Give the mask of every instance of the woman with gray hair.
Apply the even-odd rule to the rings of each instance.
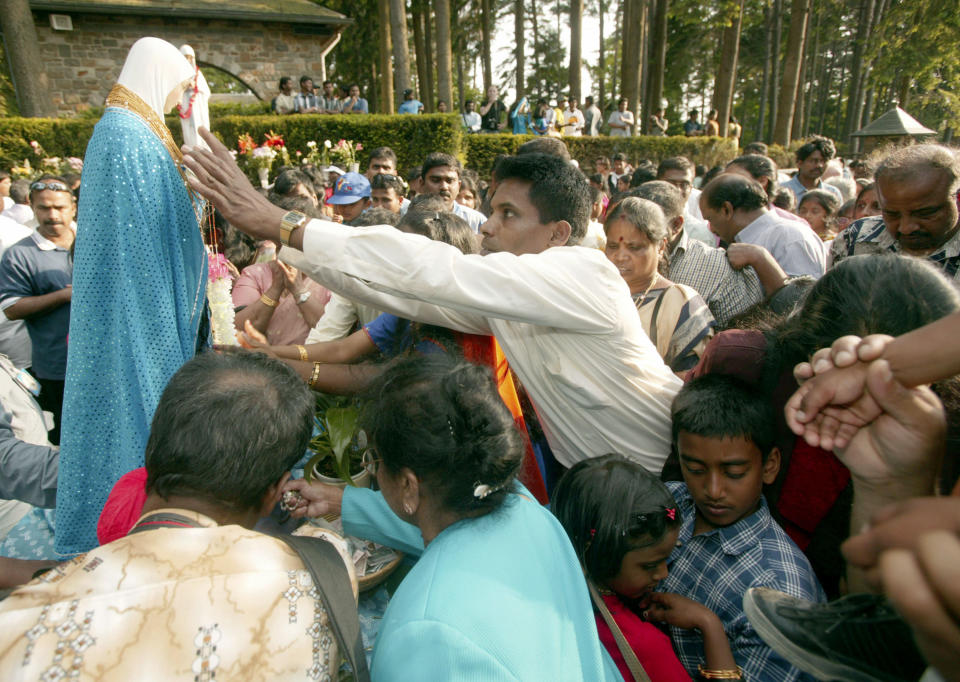
[[[696,365],[703,350],[714,333],[715,321],[706,303],[693,288],[669,281],[660,271],[661,265],[666,266],[665,255],[668,233],[666,220],[659,206],[651,201],[629,196],[618,203],[608,215],[604,227],[607,240],[605,255],[618,269],[628,286],[636,304],[642,325],[666,364],[676,373],[685,372]]]

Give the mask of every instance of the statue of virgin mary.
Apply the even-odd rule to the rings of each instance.
[[[107,98],[105,113],[97,124],[86,151],[78,216],[56,514],[55,549],[66,556],[95,548],[98,515],[114,483],[126,472],[144,465],[144,451],[154,410],[169,378],[208,341],[205,300],[207,260],[199,224],[201,202],[187,190],[180,152],[164,122],[164,114],[175,108],[196,72],[176,47],[160,39],[148,37],[138,40],[131,48],[118,79]]]

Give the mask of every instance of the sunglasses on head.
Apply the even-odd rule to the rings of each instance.
[[[30,191],[42,191],[46,190],[55,191],[71,192],[70,188],[64,183],[55,181],[47,182],[38,181],[31,184],[30,187]]]

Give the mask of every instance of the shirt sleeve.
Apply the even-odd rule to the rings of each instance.
[[[335,291],[346,281],[328,282],[333,263],[339,273],[364,284],[358,288],[368,302],[400,316],[471,333],[490,334],[488,318],[510,320],[584,333],[605,333],[619,323],[615,296],[626,287],[618,273],[599,251],[576,247],[557,247],[538,254],[495,253],[485,256],[464,254],[454,247],[419,235],[401,233],[391,227],[352,228],[320,221],[310,221],[304,232],[304,268],[309,274]],[[591,287],[583,287],[583,278],[590,278]],[[386,299],[369,293],[387,294]]]
[[[419,528],[402,520],[392,511],[380,492],[376,492],[368,488],[358,488],[347,486],[344,490],[341,512],[344,532],[348,535],[365,539],[396,549],[415,557],[420,556],[424,550],[423,538]]]
[[[348,299],[335,293],[330,296],[323,313],[315,326],[309,333],[305,343],[309,344],[337,340],[345,337],[351,332],[358,321],[357,311],[354,303]]]
[[[383,356],[391,358],[400,353],[408,347],[412,340],[410,326],[410,322],[388,313],[384,313],[364,327],[365,332]]]
[[[32,278],[20,253],[15,250],[8,250],[0,261],[0,309],[5,310],[24,297],[29,297],[39,295],[34,289]]]
[[[260,268],[255,264],[245,268],[235,283],[231,293],[234,307],[238,307],[250,305],[257,301],[266,289],[265,284],[262,277],[258,277]]]

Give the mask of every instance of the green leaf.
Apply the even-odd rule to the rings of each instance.
[[[325,419],[331,447],[338,464],[341,465],[345,454],[356,433],[359,416],[359,410],[355,407],[334,407],[327,410]]]

